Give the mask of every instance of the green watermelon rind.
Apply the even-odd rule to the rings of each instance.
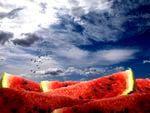
[[[49,84],[49,81],[41,81],[40,83],[42,92],[45,92],[50,91],[50,90],[47,85],[48,82]]]
[[[135,87],[135,80],[133,72],[131,68],[130,68],[127,70],[124,71],[126,72],[128,76],[126,77],[128,77],[127,80],[128,83],[126,84],[128,85],[126,89],[125,90],[121,95],[127,95],[131,92],[134,91]]]
[[[3,88],[7,88],[8,87],[8,83],[7,85],[8,81],[7,82],[9,74],[5,72],[2,74],[2,83],[1,87]]]

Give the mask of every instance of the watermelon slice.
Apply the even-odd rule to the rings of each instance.
[[[6,73],[3,73],[2,79],[1,84],[2,82],[1,87],[4,88],[14,88],[22,90],[33,91],[40,92],[41,91],[40,86],[40,84],[31,80],[27,79],[23,77],[11,74],[9,74],[5,72]]]
[[[63,81],[65,82],[58,81],[41,81],[41,83],[43,87],[42,89],[44,93],[45,92],[50,91],[58,88],[65,87],[79,83],[79,81]]]
[[[148,79],[137,79],[136,82],[136,92],[139,93],[150,93],[150,79],[146,78]]]
[[[0,113],[51,113],[54,109],[63,107],[67,107],[79,104],[85,103],[85,101],[77,99],[72,99],[68,97],[58,96],[49,96],[39,92],[27,91],[15,89],[7,88],[0,88]]]
[[[54,91],[45,92],[45,94],[52,95],[59,95],[68,96],[72,98],[87,99],[96,99],[112,97],[120,95],[126,95],[132,91],[133,91],[134,85],[134,79],[133,74],[131,69],[128,69],[128,70],[112,74],[113,75],[110,75],[102,77],[92,80],[83,82],[73,85],[66,87],[61,88],[53,90]],[[45,87],[42,83],[41,85],[42,89],[45,89]]]
[[[52,113],[150,113],[150,93],[146,93],[148,94],[137,94],[126,96],[120,96],[112,98],[106,99],[102,99],[96,100],[80,105],[76,105],[72,107],[66,107],[54,110]]]

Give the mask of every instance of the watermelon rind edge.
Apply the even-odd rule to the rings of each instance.
[[[47,86],[47,82],[49,81],[42,81],[41,80],[40,85],[42,92],[46,92],[49,91],[48,87]]]
[[[8,81],[7,83],[8,77],[9,74],[5,72],[3,72],[2,75],[2,83],[1,87],[3,88],[7,88],[8,84],[7,85]]]
[[[135,87],[135,80],[133,72],[131,68],[127,68],[129,69],[124,71],[126,71],[128,76],[127,80],[128,84],[127,82],[128,87],[127,85],[128,88],[126,89],[125,90],[121,95],[127,95],[131,92],[134,91]]]

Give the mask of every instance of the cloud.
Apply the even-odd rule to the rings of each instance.
[[[10,40],[13,36],[13,33],[8,32],[0,31],[0,44],[4,44]]]
[[[90,39],[100,42],[111,42],[118,41],[122,36],[126,29],[124,27],[125,23],[133,19],[136,14],[132,14],[127,16],[127,12],[135,8],[136,9],[140,3],[136,4],[136,5],[129,1],[121,3],[119,1],[101,0],[48,0],[37,0],[39,1],[31,0],[24,0],[20,1],[8,0],[1,0],[0,3],[0,41],[1,44],[5,44],[6,48],[2,49],[0,53],[6,58],[5,65],[2,66],[7,70],[18,73],[25,73],[32,68],[37,65],[30,61],[30,59],[36,59],[40,55],[45,57],[39,59],[43,62],[40,64],[40,70],[47,70],[40,73],[61,74],[63,73],[65,68],[65,73],[76,72],[78,71],[82,73],[90,73],[90,71],[83,71],[79,68],[86,69],[89,67],[103,66],[107,66],[130,60],[135,58],[135,54],[139,51],[133,47],[127,49],[121,48],[114,49],[109,48],[105,49],[106,48],[92,52],[78,48],[79,45],[86,45],[91,43]],[[10,42],[6,46],[5,42]],[[77,68],[69,68],[67,67],[79,67]],[[19,46],[13,46],[12,43]],[[41,49],[43,51],[38,51],[37,49]],[[53,68],[59,70],[50,70]]]
[[[85,51],[80,49],[76,47],[71,47],[73,48],[61,48],[56,51],[60,51],[56,53],[57,55],[61,57],[65,57],[72,60],[72,59],[75,60],[79,60],[84,58],[88,55],[88,51]]]
[[[89,68],[81,69],[73,67],[69,67],[65,69],[61,68],[50,68],[46,70],[36,71],[36,74],[40,74],[45,75],[46,74],[55,75],[62,76],[74,74],[77,73],[75,74],[83,75],[96,74],[100,74],[98,73],[103,72],[103,70],[99,68]]]
[[[44,29],[51,29],[48,31],[50,35],[46,36],[49,37],[52,35],[54,39],[59,36],[62,37],[62,35],[64,35],[64,38],[66,34],[61,34],[57,36],[56,34],[55,36],[56,29],[53,33],[53,28],[50,26],[58,23],[62,21],[59,17],[65,15],[69,15],[71,19],[72,18],[76,19],[81,17],[81,16],[89,13],[90,12],[106,11],[110,10],[112,4],[108,1],[102,0],[99,1],[95,0],[91,1],[87,0],[70,0],[56,1],[58,0],[49,1],[47,0],[43,2],[42,0],[36,1],[27,0],[19,1],[15,2],[11,0],[6,0],[8,1],[1,1],[0,4],[1,13],[0,14],[1,15],[0,22],[1,23],[0,30],[8,30],[8,31],[13,33],[14,35],[13,39],[18,39],[19,41],[25,37],[21,34],[26,34],[28,33],[33,34],[38,32],[41,35],[46,35],[41,32]],[[67,37],[70,37],[71,35],[75,36],[70,39],[70,40],[74,40],[78,39],[82,40],[81,37],[83,37],[77,34],[78,33],[70,32]],[[69,23],[68,26],[66,27],[69,27]],[[66,41],[69,40],[68,38]]]
[[[101,57],[100,58],[109,62],[118,63],[124,61],[129,60],[134,58],[134,54],[138,52],[138,50],[134,49],[112,49],[108,50],[98,51],[96,54],[97,57]]]
[[[23,39],[17,39],[13,40],[13,42],[16,46],[16,44],[23,46],[28,46],[26,47],[31,46],[31,44],[35,43],[34,42],[39,40],[41,38],[39,37],[35,34],[25,33],[27,34],[21,34],[25,36],[25,38]]]
[[[99,50],[95,52],[91,52],[86,50],[82,50],[78,48],[73,48],[69,49],[68,47],[68,50],[61,49],[57,49],[57,51],[54,55],[53,57],[64,65],[67,66],[73,65],[79,67],[83,68],[81,67],[96,66],[106,66],[116,64],[121,62],[125,62],[125,61],[134,59],[137,52],[139,52],[139,50],[137,49],[126,49],[122,48],[114,49],[107,49]]]

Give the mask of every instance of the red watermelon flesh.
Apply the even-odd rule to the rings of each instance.
[[[5,73],[4,72],[2,79],[2,85],[0,85],[4,88],[13,88],[17,89],[22,90],[32,91],[41,92],[40,84],[31,80],[27,79],[23,77],[11,74]]]
[[[45,84],[46,90],[44,92],[59,88],[64,87],[68,87],[68,86],[76,84],[82,82],[80,81],[66,81],[62,82],[58,81],[43,81],[40,83],[44,82],[42,83]],[[136,88],[135,92],[142,93],[150,93],[150,79],[146,78],[147,79],[144,78],[140,78],[142,79],[136,79]]]
[[[79,83],[79,81],[65,81],[63,82],[59,81],[55,80],[57,81],[41,81],[41,84],[45,85],[44,86],[43,92],[50,91],[58,88],[65,87]]]
[[[96,99],[112,97],[120,95],[126,95],[132,91],[134,86],[134,81],[131,69],[124,71],[112,74],[113,75],[110,75],[102,77],[92,80],[85,82],[80,83],[66,87],[61,88],[53,90],[54,91],[45,92],[45,94],[50,95],[59,95],[68,96],[72,98],[87,99]]]
[[[54,110],[52,113],[150,113],[150,93],[144,94],[144,93],[142,94],[137,94],[126,96],[120,96],[112,98],[106,99],[101,99],[92,101],[81,105],[77,105],[70,107],[66,107]]]
[[[49,96],[42,93],[30,91],[26,91],[14,89],[8,88],[0,88],[0,113],[51,113],[54,109],[63,107],[67,107],[72,106],[78,104],[84,103],[86,101],[76,99],[72,99],[67,97],[59,96]]]
[[[148,79],[137,79],[136,82],[136,92],[140,93],[144,92],[145,93],[150,93],[150,79],[146,78]]]

